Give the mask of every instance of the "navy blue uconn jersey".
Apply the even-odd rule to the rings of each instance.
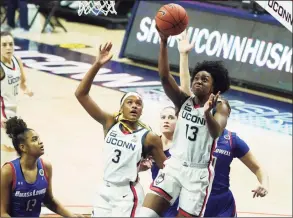
[[[13,178],[12,193],[10,201],[10,215],[13,217],[39,217],[41,210],[41,205],[43,201],[46,191],[48,187],[48,182],[45,173],[42,161],[40,158],[37,161],[38,172],[36,181],[32,184],[26,182],[21,168],[20,161],[20,157],[8,163],[13,169],[13,174],[14,174]]]

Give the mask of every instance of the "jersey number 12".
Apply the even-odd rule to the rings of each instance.
[[[18,95],[18,90],[19,84],[15,84],[17,85],[14,85],[14,96]]]
[[[186,138],[190,140],[191,141],[196,141],[198,130],[199,129],[195,126],[191,126],[188,124],[186,124]]]

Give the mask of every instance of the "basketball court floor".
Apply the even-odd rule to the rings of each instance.
[[[99,105],[109,112],[116,112],[119,108],[119,102],[124,91],[134,90],[144,95],[145,105],[142,119],[158,132],[158,121],[160,108],[170,103],[164,94],[161,88],[156,68],[141,65],[126,59],[118,59],[118,54],[120,50],[124,34],[124,30],[108,30],[100,27],[63,21],[68,30],[68,34],[57,29],[55,33],[40,34],[40,27],[36,26],[28,33],[16,34],[16,55],[23,59],[29,84],[35,95],[31,98],[21,95],[20,100],[19,115],[34,129],[40,134],[45,146],[45,158],[51,161],[53,168],[53,188],[55,196],[67,207],[77,213],[90,214],[93,196],[102,178],[102,162],[103,134],[102,127],[87,114],[75,98],[74,93],[84,73],[88,70],[96,55],[96,46],[107,41],[112,41],[114,45],[113,50],[114,54],[113,61],[103,68],[100,74],[96,77],[90,93]],[[232,113],[228,125],[228,129],[236,132],[246,141],[257,158],[268,172],[270,179],[270,186],[269,195],[264,198],[253,198],[251,190],[255,188],[257,184],[256,177],[238,160],[234,161],[231,168],[231,188],[235,196],[238,216],[273,217],[273,216],[292,217],[292,100],[280,98],[235,87],[225,96],[229,99],[232,107]],[[150,172],[145,172],[140,174],[142,184],[147,192],[151,179]],[[1,152],[2,159],[6,152]],[[88,45],[84,48],[78,44]],[[43,213],[51,213],[45,209]]]

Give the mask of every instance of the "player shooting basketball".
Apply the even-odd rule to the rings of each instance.
[[[180,89],[175,80],[170,73],[169,67],[167,47],[167,41],[169,36],[158,29],[161,39],[159,61],[159,72],[162,84],[166,94],[179,110],[177,122],[173,140],[173,145],[170,150],[171,157],[164,163],[165,167],[161,169],[156,179],[151,187],[152,193],[148,193],[143,205],[137,217],[158,217],[171,205],[179,198],[179,216],[203,216],[206,204],[212,185],[214,170],[212,164],[212,154],[215,144],[215,139],[221,135],[226,126],[229,113],[229,106],[224,102],[219,100],[219,94],[227,91],[230,86],[230,80],[228,76],[228,70],[223,66],[221,62],[211,61],[205,61],[196,65],[191,78],[193,95],[189,96]]]

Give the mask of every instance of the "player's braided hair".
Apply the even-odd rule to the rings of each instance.
[[[13,145],[18,154],[21,155],[21,151],[18,145],[25,142],[25,133],[32,129],[27,128],[27,124],[21,119],[16,117],[16,116],[9,119],[5,122],[6,126],[6,132],[8,135],[12,140]]]
[[[129,120],[124,117],[122,112],[120,108],[120,111],[119,112],[114,114],[115,118],[116,121],[122,124],[124,128],[128,130],[128,131],[132,133],[134,131],[130,129],[125,121],[131,121]],[[151,129],[150,127],[139,120],[137,121],[139,126],[148,130],[152,130]],[[126,92],[122,97],[120,101],[121,104],[124,103],[122,102],[124,98],[127,94]],[[122,108],[122,105],[121,106]]]
[[[194,69],[192,74],[191,81],[192,82],[197,73],[201,71],[206,71],[210,74],[213,79],[213,85],[214,89],[213,90],[213,94],[217,94],[219,90],[221,93],[222,94],[228,90],[229,90],[230,86],[230,80],[228,71],[221,61],[202,61],[204,62],[197,63],[197,64]]]

